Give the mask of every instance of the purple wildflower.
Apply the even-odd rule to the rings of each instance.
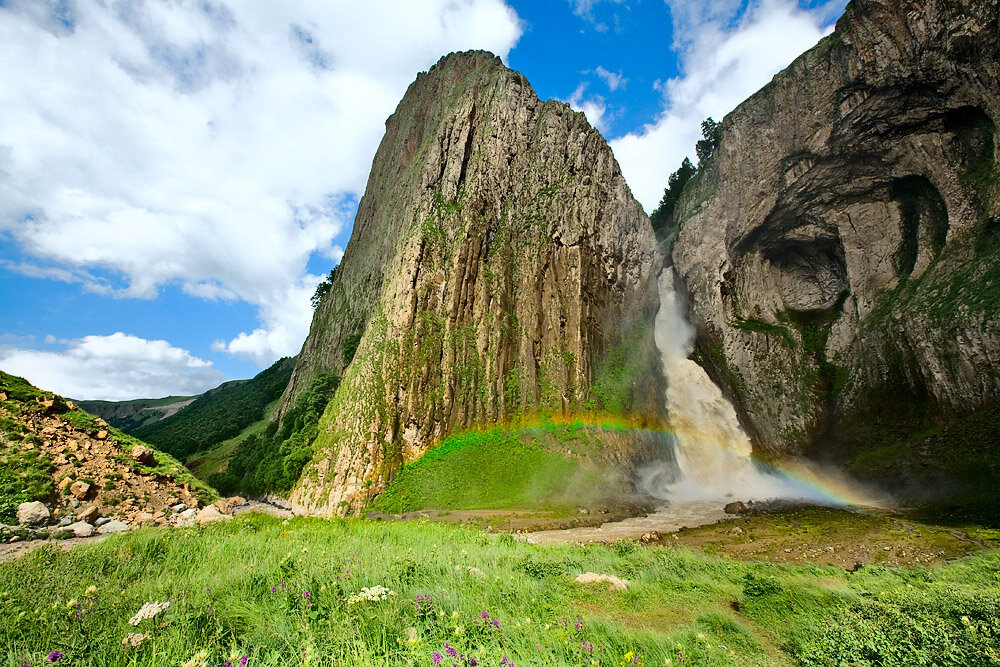
[[[497,628],[498,629],[500,629],[500,625],[499,621],[494,619],[492,622],[493,626]]]
[[[305,599],[308,600],[311,598],[311,594],[308,590],[303,593]]]
[[[506,655],[504,655],[500,664],[503,666],[508,664],[508,659]]]
[[[60,661],[63,658],[64,654],[58,651],[54,651],[47,655],[48,662],[54,662],[52,663]]]
[[[247,655],[243,655],[240,660],[239,663],[240,667],[246,667],[246,665],[248,661],[248,657]]]
[[[277,588],[276,586],[272,586],[270,589],[270,590],[272,594],[277,592]]]
[[[432,660],[435,667],[440,664],[443,659],[443,657],[440,653],[435,651],[432,655]]]
[[[482,619],[487,620],[489,620],[489,616],[488,612],[484,610],[485,611],[482,611],[480,615]]]
[[[457,650],[453,647],[452,647],[447,643],[444,644],[445,653],[450,656],[455,658],[457,655]]]
[[[233,667],[231,662],[230,660],[226,660],[225,664],[224,662],[224,667]]]
[[[470,667],[475,667],[479,664],[477,659],[473,657],[470,657],[468,663]]]
[[[575,625],[574,626],[575,630],[580,630],[584,627],[583,626],[582,618],[578,617],[577,616],[577,621]]]

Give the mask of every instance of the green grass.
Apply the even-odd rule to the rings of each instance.
[[[621,485],[582,460],[590,454],[592,444],[588,429],[581,424],[558,425],[550,421],[540,423],[537,427],[514,430],[499,425],[488,430],[463,432],[450,436],[437,447],[402,469],[397,477],[373,503],[372,510],[390,513],[400,513],[423,509],[499,509],[503,508],[574,509],[581,504],[622,493]],[[565,451],[575,452],[576,456],[567,456]]]
[[[227,466],[230,459],[244,440],[250,437],[263,434],[278,401],[276,400],[266,406],[263,418],[249,425],[242,431],[236,435],[215,445],[212,449],[193,456],[187,460],[186,464],[199,479],[207,481],[210,475],[220,472]]]
[[[50,651],[61,651],[66,665],[180,665],[203,650],[206,664],[219,665],[229,657],[249,656],[249,665],[431,665],[434,652],[446,654],[446,645],[484,665],[499,665],[504,657],[518,665],[621,665],[632,652],[633,664],[762,665],[800,664],[815,665],[995,664],[1000,656],[1000,554],[988,552],[932,570],[865,568],[855,573],[819,566],[778,566],[725,560],[667,548],[645,548],[631,542],[604,546],[535,546],[475,529],[423,522],[395,523],[297,518],[287,523],[265,515],[248,515],[223,524],[181,530],[143,529],[63,552],[48,546],[0,566],[0,643],[7,651],[0,665],[42,664]],[[632,582],[625,593],[573,582],[577,574],[588,571],[616,574]],[[350,597],[378,584],[396,593],[383,601],[348,604]],[[170,607],[150,621],[127,622],[145,603],[170,600]],[[124,648],[121,642],[130,632],[150,635],[138,648]]]

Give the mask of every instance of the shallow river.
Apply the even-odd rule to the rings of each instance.
[[[643,517],[636,517],[617,522],[605,523],[598,527],[586,527],[558,530],[543,531],[527,534],[527,541],[531,543],[564,543],[609,542],[625,539],[637,539],[647,532],[672,533],[683,527],[693,528],[697,526],[715,523],[719,520],[728,516],[722,509],[727,500],[712,500],[710,501],[681,501],[659,508],[655,512]]]

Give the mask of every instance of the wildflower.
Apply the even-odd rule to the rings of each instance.
[[[277,592],[277,588],[276,586],[272,586],[269,591],[273,594]]]
[[[72,599],[67,602],[67,608],[72,608],[76,607],[78,603],[76,599]]]
[[[441,663],[443,659],[443,657],[440,653],[435,651],[432,655],[432,662],[435,667]]]
[[[122,640],[121,644],[130,646],[134,648],[139,646],[144,641],[151,636],[138,633],[130,633]]]
[[[454,634],[457,636],[462,636],[464,633],[464,627],[461,625],[457,625],[454,630]]]
[[[242,655],[239,661],[239,667],[246,667],[246,665],[248,661],[248,656],[246,655]]]
[[[458,618],[459,614],[459,612],[455,611],[453,611],[451,617],[453,619],[454,619]]]
[[[453,647],[452,647],[447,643],[444,644],[445,653],[450,656],[455,658],[457,655],[457,650]]]
[[[86,589],[85,594],[89,596],[94,595],[97,591],[97,587],[93,585],[91,585]]]
[[[129,620],[129,624],[136,626],[144,619],[151,619],[170,606],[170,600],[162,602],[146,602],[136,615]]]
[[[311,594],[308,590],[304,592],[303,596],[306,600],[310,600],[311,598]]]
[[[397,593],[380,585],[364,588],[358,593],[349,597],[347,601],[349,606],[362,602],[380,602],[386,600],[388,597],[397,595]]]
[[[59,661],[63,658],[64,654],[58,651],[54,651],[47,655],[48,661],[53,663]]]
[[[470,657],[468,663],[470,667],[475,667],[479,664],[477,659],[473,657]]]
[[[208,653],[206,650],[201,650],[193,655],[184,665],[183,667],[207,667]]]

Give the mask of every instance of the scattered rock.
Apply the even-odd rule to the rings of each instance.
[[[247,504],[247,500],[245,498],[238,496],[234,496],[226,499],[226,502],[235,507],[240,506]]]
[[[4,401],[8,400],[7,394],[3,392],[0,392],[0,401]]]
[[[198,513],[196,509],[192,508],[188,508],[180,512],[180,518],[184,520],[191,521],[195,519]]]
[[[99,430],[95,437],[96,437],[97,440],[105,440],[108,436],[108,432],[105,430]]]
[[[224,519],[231,519],[231,516],[222,514],[213,504],[199,511],[195,519],[199,524],[204,524]]]
[[[67,526],[68,530],[72,531],[75,536],[85,538],[90,537],[94,534],[95,530],[94,526],[84,521],[78,521]]]
[[[587,515],[590,513],[588,508],[579,508],[578,513],[579,511],[579,514]]]
[[[146,512],[138,512],[135,516],[134,522],[141,524],[144,524],[153,522],[154,518],[153,514]]]
[[[99,528],[112,521],[107,517],[99,517],[92,523]]]
[[[735,501],[726,504],[723,509],[725,513],[730,514],[742,514],[746,512],[747,508],[745,504],[741,501]]]
[[[588,584],[593,583],[609,583],[608,590],[619,591],[627,590],[629,583],[628,581],[617,577],[613,575],[601,574],[590,572],[586,572],[576,577],[575,581],[578,583]]]
[[[102,534],[107,534],[125,532],[129,530],[128,524],[116,519],[115,520],[111,520],[105,523],[98,528],[98,532]]]
[[[181,502],[171,505],[171,509],[173,512],[180,513],[185,511],[189,508],[187,505]]]
[[[50,512],[42,502],[34,501],[19,504],[16,513],[17,520],[20,525],[29,526],[39,526],[43,525],[50,519]]]
[[[70,487],[70,493],[79,500],[84,500],[90,491],[91,485],[82,481],[75,481]]]
[[[73,523],[72,519],[69,517],[63,517],[59,519],[58,524],[59,527],[66,527]]]
[[[135,445],[132,449],[130,453],[131,458],[142,465],[150,466],[156,464],[154,453],[151,449],[142,445]]]
[[[222,514],[232,514],[232,506],[226,501],[221,499],[216,501],[212,505]]]
[[[740,535],[744,533],[743,529],[738,526],[735,526],[730,532],[735,535]]]
[[[57,486],[58,490],[61,491],[71,484],[72,484],[72,477],[66,476],[61,480]]]
[[[647,544],[660,542],[662,540],[662,536],[659,532],[655,531],[651,531],[643,534],[640,539],[642,543],[647,543]]]

